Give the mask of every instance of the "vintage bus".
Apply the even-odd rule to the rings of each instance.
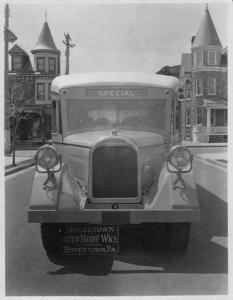
[[[89,73],[56,77],[52,83],[52,142],[38,149],[36,156],[36,171],[28,214],[29,222],[40,223],[43,243],[49,258],[56,263],[67,254],[89,255],[94,254],[117,254],[119,247],[119,227],[124,226],[141,226],[147,230],[147,225],[163,226],[167,246],[176,251],[184,251],[188,244],[190,232],[190,224],[200,220],[199,203],[192,171],[192,155],[187,148],[180,144],[179,100],[177,102],[177,92],[181,85],[176,77],[138,73]],[[95,242],[105,230],[109,231],[109,244],[105,241],[97,247]]]

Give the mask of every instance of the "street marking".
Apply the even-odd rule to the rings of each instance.
[[[211,238],[211,242],[213,242],[225,248],[228,248],[228,238],[226,237],[218,236],[214,236]]]
[[[112,271],[126,271],[128,270],[133,271],[137,271],[142,270],[146,272],[151,271],[164,271],[166,270],[162,267],[151,266],[137,265],[129,263],[122,262],[118,260],[116,261],[118,262],[114,262],[112,269]]]

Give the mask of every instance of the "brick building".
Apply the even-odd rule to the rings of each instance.
[[[50,138],[51,130],[51,111],[50,88],[52,79],[60,74],[60,52],[55,45],[47,20],[43,25],[40,35],[35,47],[31,52],[33,56],[33,62],[31,62],[29,54],[16,44],[9,50],[9,54],[11,57],[11,67],[8,74],[9,82],[9,97],[12,103],[14,103],[17,108],[25,118],[20,121],[17,138],[17,147],[20,148],[28,147],[39,144]]]
[[[191,44],[191,53],[182,54],[181,63],[180,78],[185,90],[185,100],[182,105],[183,127],[183,135],[185,139],[191,139],[195,142],[227,142],[227,48],[223,48],[213,22],[207,6],[197,32],[196,36],[192,37]]]

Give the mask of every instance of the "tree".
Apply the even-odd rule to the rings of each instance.
[[[12,165],[15,166],[16,166],[15,157],[16,148],[16,144],[18,132],[19,125],[21,120],[31,118],[30,113],[28,113],[24,114],[22,108],[20,110],[14,103],[13,101],[13,103],[9,108],[9,113],[11,132],[11,142],[12,160]]]
[[[30,118],[32,114],[28,113],[24,113],[25,101],[23,100],[27,97],[28,89],[30,93],[31,83],[31,81],[29,88],[23,83],[25,82],[14,82],[9,85],[9,96],[11,100],[7,108],[7,114],[6,114],[9,119],[11,131],[11,142],[12,162],[12,166],[16,166],[15,158],[16,144],[19,126],[21,120]]]
[[[180,70],[180,65],[177,65],[173,66],[165,66],[162,68],[157,72],[155,73],[158,74],[170,76],[173,76],[179,78]]]

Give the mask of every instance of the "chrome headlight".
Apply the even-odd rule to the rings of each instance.
[[[37,152],[35,157],[36,161],[36,164],[40,167],[44,169],[49,170],[55,167],[58,163],[60,159],[55,149],[50,145],[45,145],[41,147],[40,147]]]
[[[170,153],[168,159],[168,165],[169,163],[172,167],[181,172],[188,172],[191,170],[192,166],[192,162],[193,156],[192,154],[186,147],[182,146],[174,146],[170,151]],[[169,171],[171,171],[173,170],[170,170],[168,167]]]

